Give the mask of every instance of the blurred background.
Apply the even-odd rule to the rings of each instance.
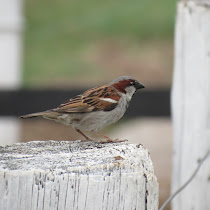
[[[68,95],[68,91],[75,90],[75,94],[92,87],[106,83],[120,76],[127,75],[134,77],[145,85],[146,89],[138,93],[138,100],[130,105],[127,115],[116,124],[108,127],[102,132],[110,137],[127,139],[134,143],[140,143],[149,149],[160,185],[160,205],[169,196],[171,175],[172,139],[172,132],[170,114],[164,114],[158,113],[158,107],[169,107],[169,95],[172,77],[173,61],[173,40],[176,6],[176,2],[164,0],[102,1],[90,0],[86,2],[82,1],[48,0],[28,0],[24,2],[17,0],[9,0],[0,5],[3,11],[0,16],[0,55],[7,56],[8,61],[7,65],[11,68],[11,72],[4,69],[5,64],[2,58],[0,71],[2,76],[0,98],[4,106],[1,110],[0,130],[1,140],[1,145],[9,144],[16,141],[45,140],[75,140],[83,138],[71,128],[54,122],[40,119],[20,120],[15,116],[29,113],[27,108],[32,106],[36,107],[42,106],[43,110],[34,107],[32,111],[43,111],[48,108],[54,108],[68,98],[73,96],[74,92]],[[143,113],[146,104],[152,109],[157,109],[155,114],[151,112]],[[11,58],[14,49],[16,64],[11,67]],[[166,93],[167,98],[161,99],[157,97],[160,92]],[[142,107],[143,111],[136,115],[130,113]],[[5,8],[10,11],[13,7],[13,20]],[[63,90],[66,94],[65,97],[60,97]],[[4,83],[6,77],[12,82]],[[53,103],[46,99],[46,95],[50,97]],[[11,45],[11,52],[5,53],[9,49]],[[32,96],[37,97],[34,103]],[[43,90],[49,92],[42,94]],[[5,45],[8,40],[9,45]],[[151,95],[146,97],[146,93]],[[148,99],[147,103],[143,99]]]

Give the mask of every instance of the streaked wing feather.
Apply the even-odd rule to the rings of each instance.
[[[60,112],[88,112],[92,111],[92,108],[87,104],[83,103],[82,96],[83,95],[79,95],[77,96],[76,96],[70,99],[55,109],[55,111]]]
[[[102,110],[106,111],[110,111],[114,109],[117,105],[120,98],[120,97],[117,92],[116,89],[110,86],[109,86],[106,85],[91,89],[87,91],[83,94],[83,102],[95,107],[94,110],[95,111]],[[114,104],[108,101],[101,100],[101,98],[108,98],[112,99],[117,102],[115,103]]]
[[[101,87],[93,88],[85,92],[81,95],[76,96],[68,101],[62,104],[57,108],[56,107],[55,111],[60,112],[78,112],[82,113],[96,111],[104,110],[105,111],[110,111],[114,109],[117,105],[120,98],[120,97],[117,92],[113,87],[107,86],[99,86]],[[112,99],[116,101],[114,104],[108,101],[101,100],[101,98],[108,98]]]

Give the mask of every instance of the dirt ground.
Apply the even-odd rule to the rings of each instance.
[[[170,191],[171,176],[172,164],[172,129],[171,122],[169,118],[138,118],[136,119],[118,122],[115,126],[105,130],[105,134],[113,138],[128,139],[130,142],[139,144],[140,143],[144,145],[149,151],[154,165],[155,173],[158,179],[160,191],[160,205],[169,197]],[[70,127],[61,124],[46,120],[37,119],[29,120],[22,121],[21,130],[21,141],[40,140],[75,140],[82,139],[82,137]],[[169,206],[165,210],[170,210]]]

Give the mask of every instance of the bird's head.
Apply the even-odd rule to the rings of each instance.
[[[140,82],[133,78],[129,76],[124,76],[120,77],[116,79],[109,83],[109,84],[115,88],[120,92],[132,97],[133,94],[138,90],[144,88],[144,85],[140,83]]]

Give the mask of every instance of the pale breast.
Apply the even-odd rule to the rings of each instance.
[[[77,122],[73,122],[72,120],[72,126],[74,126],[76,128],[86,131],[96,131],[101,129],[109,125],[118,121],[124,114],[126,110],[128,102],[124,98],[119,99],[121,100],[116,108],[110,111],[98,111],[90,113],[85,113],[81,116],[80,114],[81,119]]]

